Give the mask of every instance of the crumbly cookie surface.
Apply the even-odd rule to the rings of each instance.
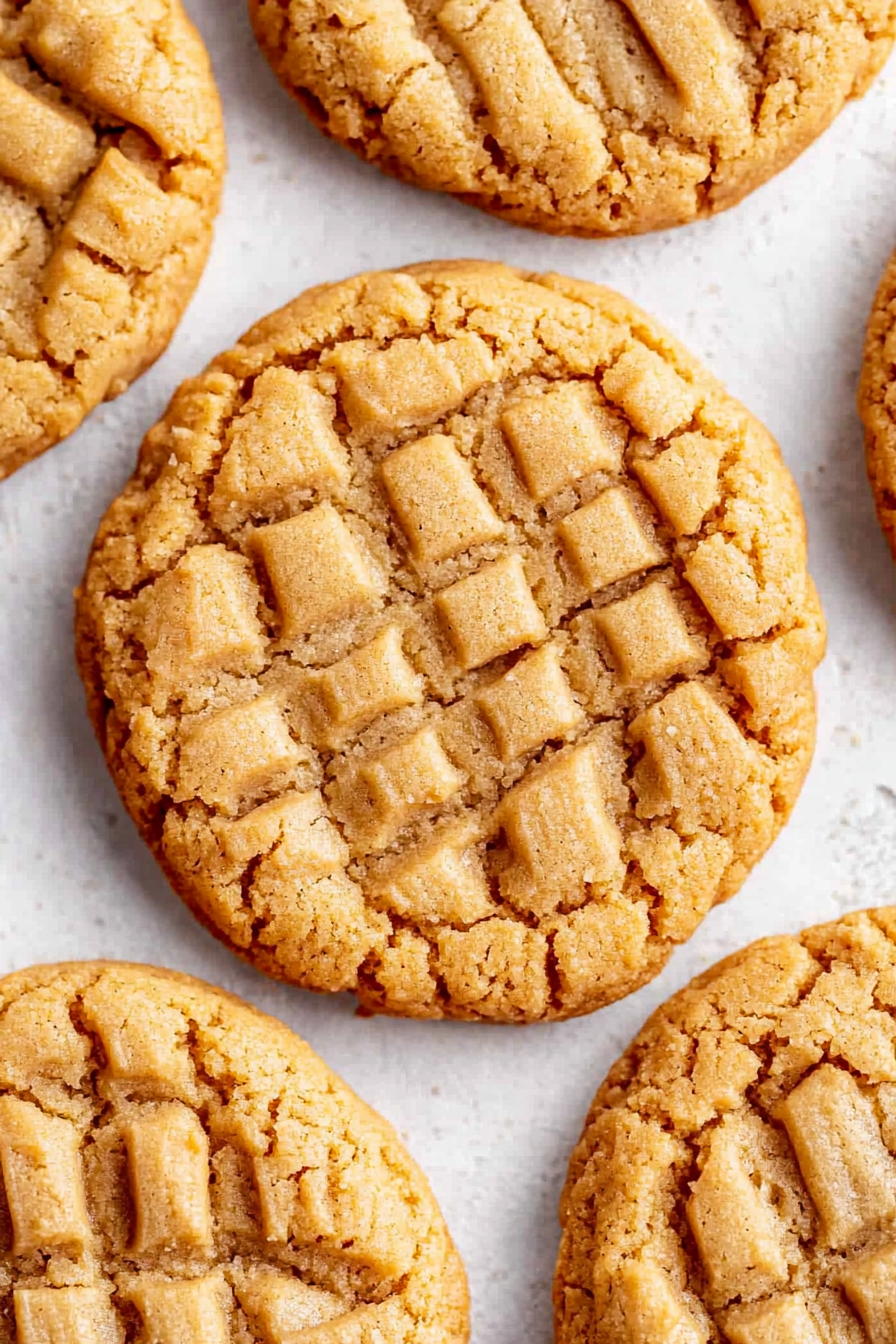
[[[118,395],[164,350],[201,274],[210,245],[224,165],[221,112],[205,48],[176,0],[0,0],[0,479],[72,432],[98,402]]]
[[[108,963],[77,963],[34,968],[0,980],[0,1340],[18,1344],[120,1344],[137,1339],[168,1344],[464,1344],[468,1337],[466,1284],[462,1268],[427,1183],[388,1125],[352,1094],[307,1045],[281,1024],[206,984],[151,967]]]
[[[859,390],[859,409],[865,428],[867,468],[881,525],[896,557],[896,253],[894,253],[878,289],[868,327],[863,368]]]
[[[896,1335],[896,907],[859,913],[795,936],[763,939],[709,970],[657,1011],[612,1070],[596,1097],[572,1161],[561,1207],[563,1234],[555,1284],[557,1344],[891,1344]]]
[[[796,490],[768,433],[647,316],[610,291],[555,276],[528,277],[492,263],[428,264],[315,289],[259,324],[200,377],[184,384],[145,442],[135,476],[101,523],[78,600],[77,649],[94,721],[123,799],[182,897],[212,930],[267,973],[319,990],[353,989],[369,1011],[523,1021],[580,1014],[626,994],[652,976],[716,901],[734,892],[785,821],[809,764],[814,734],[812,671],[823,650],[823,623],[805,566],[804,526]]]
[[[657,3],[649,0],[371,0],[248,0],[256,34],[279,78],[321,129],[386,171],[429,188],[447,191],[508,220],[553,232],[592,235],[630,233],[676,225],[729,207],[786,166],[823,131],[849,98],[862,94],[890,51],[896,29],[894,0],[786,0],[782,3],[702,0]]]

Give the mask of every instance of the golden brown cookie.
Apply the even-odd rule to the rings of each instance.
[[[563,1234],[555,1282],[556,1344],[891,1344],[896,1337],[896,907],[858,913],[792,937],[765,938],[711,968],[656,1011],[600,1087],[573,1158],[561,1204]]]
[[[248,0],[257,38],[282,83],[323,131],[389,173],[431,189],[446,191],[512,222],[553,232],[595,236],[665,228],[715,213],[734,204],[789,164],[827,127],[848,99],[862,95],[890,52],[896,30],[895,0],[873,0],[854,6],[820,0],[753,0],[750,5],[725,0],[424,0]]]
[[[469,1335],[465,1274],[428,1185],[389,1125],[360,1101],[297,1036],[243,1002],[189,977],[145,966],[93,961],[32,968],[0,980],[0,1341],[28,1344],[252,1344],[464,1344]]]
[[[0,0],[0,479],[71,433],[100,401],[120,395],[164,350],[201,274],[210,245],[224,166],[224,142],[219,102],[204,45],[177,0]]]
[[[896,253],[894,253],[877,292],[867,332],[864,363],[859,390],[859,410],[865,427],[867,468],[881,525],[896,557]]]
[[[491,263],[431,263],[315,289],[259,324],[197,379],[185,383],[145,442],[135,476],[101,522],[78,601],[77,645],[92,717],[122,797],[182,898],[225,943],[268,973],[317,990],[353,989],[369,1011],[521,1021],[584,1013],[628,993],[654,975],[715,902],[733,893],[786,820],[808,766],[814,738],[813,670],[823,650],[823,623],[805,565],[804,522],[795,488],[768,433],[648,317],[611,291],[555,276],[528,276]]]

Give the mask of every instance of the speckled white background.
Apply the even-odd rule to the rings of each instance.
[[[896,242],[896,58],[863,102],[852,106],[798,163],[735,210],[711,222],[657,236],[603,243],[544,238],[488,219],[450,200],[398,186],[318,136],[283,94],[255,47],[241,0],[187,0],[211,50],[226,109],[231,169],[214,253],[196,299],[167,355],[123,399],[98,411],[71,439],[0,486],[0,973],[38,961],[102,956],[156,962],[192,972],[242,994],[298,1029],[355,1088],[395,1123],[430,1176],[470,1273],[475,1344],[549,1344],[550,1285],[558,1235],[556,1212],[566,1161],[591,1095],[606,1069],[653,1007],[706,965],[760,935],[830,918],[845,910],[896,899],[896,574],[874,518],[853,402],[864,324],[885,259]],[[738,896],[710,918],[652,986],[587,1020],[525,1029],[355,1019],[350,998],[323,999],[271,983],[238,963],[193,922],[158,872],[118,802],[86,720],[72,653],[72,594],[100,515],[130,473],[140,440],[182,376],[195,373],[253,321],[310,285],[365,269],[443,256],[479,256],[611,283],[668,324],[774,431],[802,491],[809,522],[811,561],[830,624],[830,651],[818,677],[820,724],[815,764],[790,825]]]

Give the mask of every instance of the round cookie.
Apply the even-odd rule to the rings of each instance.
[[[144,966],[94,961],[33,968],[0,980],[0,1340],[25,1344],[116,1344],[136,1338],[160,1344],[435,1344],[464,1344],[469,1337],[465,1274],[428,1185],[389,1125],[359,1100],[296,1035],[246,1004],[193,978]]]
[[[0,480],[69,434],[100,401],[120,395],[164,350],[200,277],[209,250],[225,164],[221,111],[205,47],[176,0],[0,0]]]
[[[896,906],[855,914],[794,936],[763,939],[708,970],[656,1011],[611,1071],[596,1096],[574,1155],[561,1204],[562,1240],[555,1281],[556,1344],[893,1344],[896,1326]]]
[[[389,173],[430,189],[446,191],[512,222],[555,233],[591,236],[634,233],[681,224],[728,208],[789,164],[829,125],[848,99],[862,95],[889,54],[896,31],[895,0],[872,0],[860,9],[816,0],[740,3],[730,0],[654,4],[645,0],[377,0],[248,0],[256,35],[281,82],[323,131]]]
[[[92,717],[121,796],[181,897],[222,940],[267,973],[316,990],[355,990],[367,1011],[523,1021],[582,1014],[630,992],[655,974],[716,901],[733,894],[785,821],[809,764],[815,731],[812,671],[823,651],[823,623],[805,565],[804,523],[796,490],[768,433],[648,317],[611,291],[555,276],[528,277],[491,263],[420,265],[314,289],[258,325],[198,378],[184,384],[144,444],[135,475],[101,523],[78,599],[77,650]]]
[[[894,253],[877,292],[868,328],[863,369],[860,381],[858,403],[865,429],[867,469],[874,494],[879,520],[896,557],[896,253]]]

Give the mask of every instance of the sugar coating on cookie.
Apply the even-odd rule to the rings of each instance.
[[[868,327],[858,403],[865,430],[867,468],[881,525],[896,557],[896,253],[889,263],[876,295]]]
[[[176,0],[0,0],[0,479],[69,434],[99,401],[119,395],[164,349],[200,275],[208,251],[224,165],[223,133],[218,99],[205,48]]]
[[[896,33],[894,0],[873,0],[857,9],[816,0],[754,0],[748,5],[731,0],[625,0],[363,0],[248,0],[257,38],[281,81],[322,130],[386,171],[429,188],[447,191],[506,219],[554,232],[593,235],[637,232],[680,224],[731,206],[787,165],[823,131],[849,98],[861,95],[886,59]]]
[[[370,1011],[522,1021],[587,1012],[648,980],[717,900],[734,892],[785,821],[810,760],[814,731],[813,669],[823,650],[823,624],[806,567],[802,517],[795,489],[768,434],[644,314],[607,289],[482,263],[435,263],[316,289],[263,322],[181,391],[145,443],[136,475],[101,524],[79,597],[78,650],[93,717],[121,795],[178,892],[213,931],[266,972],[318,990],[353,989]]]
[[[0,1339],[25,1344],[123,1344],[127,1338],[170,1344],[464,1344],[468,1337],[466,1284],[462,1267],[425,1179],[387,1125],[352,1094],[303,1041],[272,1019],[202,982],[145,966],[76,962],[24,971],[0,980]]]
[[[561,1205],[562,1238],[554,1289],[557,1344],[890,1344],[896,1336],[896,907],[854,914],[795,936],[762,939],[701,975],[656,1012],[611,1071],[597,1094],[572,1161]]]

